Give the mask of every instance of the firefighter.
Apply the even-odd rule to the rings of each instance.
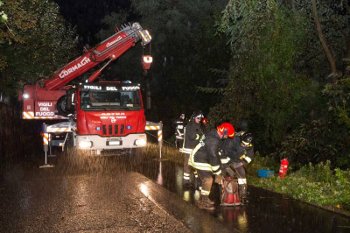
[[[209,123],[208,118],[204,117],[203,118],[201,121],[201,124],[202,132],[204,132],[204,134],[208,132],[210,130],[209,125]]]
[[[180,153],[183,146],[184,137],[185,123],[185,114],[182,113],[178,119],[174,122],[175,128],[175,145],[180,151]]]
[[[252,143],[253,137],[251,133],[241,132],[242,133],[237,133],[233,139],[226,139],[222,144],[221,149],[222,159],[221,161],[227,172],[230,176],[236,175],[238,180],[238,186],[240,199],[243,204],[247,202],[247,185],[246,172],[245,167],[252,161],[254,154],[254,148]]]
[[[230,137],[230,138],[234,137],[235,131],[233,125],[227,122],[224,122],[215,129],[210,130],[209,132],[205,134],[204,138],[194,149],[190,156],[189,161],[189,165],[194,168],[197,172],[201,181],[202,185],[200,192],[201,195],[199,201],[197,202],[197,206],[202,209],[213,210],[214,208],[214,202],[210,200],[209,196],[212,185],[214,180],[212,175],[216,175],[215,181],[219,183],[222,178],[221,175],[221,165],[220,158],[218,153],[220,144],[222,139]]]
[[[204,134],[201,127],[201,121],[204,117],[202,111],[198,110],[200,111],[195,111],[192,115],[190,120],[186,126],[185,130],[184,145],[182,151],[184,154],[184,167],[183,180],[183,184],[186,188],[192,185],[191,180],[191,169],[189,165],[188,166],[188,161],[191,153],[196,145],[200,142],[200,140]],[[195,172],[195,175],[196,180],[198,176]]]

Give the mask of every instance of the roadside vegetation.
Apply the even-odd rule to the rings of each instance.
[[[289,172],[285,178],[281,179],[278,175],[279,164],[266,157],[262,157],[258,155],[254,158],[254,162],[248,166],[248,183],[252,185],[287,195],[295,199],[301,200],[321,207],[342,212],[347,212],[348,216],[350,213],[350,170],[342,170],[338,168],[332,169],[329,161],[319,163],[315,165],[311,163],[303,166],[297,170],[293,170],[293,165],[289,168]],[[256,171],[260,169],[266,169],[274,171],[274,176],[267,178],[259,178]]]

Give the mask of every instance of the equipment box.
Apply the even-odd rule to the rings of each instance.
[[[274,171],[266,169],[259,169],[261,170],[257,170],[257,173],[258,177],[263,178],[268,178],[274,176]]]

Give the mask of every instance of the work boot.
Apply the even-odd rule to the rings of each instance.
[[[207,202],[212,205],[215,205],[215,202],[210,199],[209,196],[203,196],[203,199]]]
[[[246,204],[248,203],[247,196],[247,185],[245,184],[241,184],[243,185],[239,185],[239,196],[242,204]]]
[[[201,190],[202,183],[199,177],[196,177],[195,180],[195,189],[197,190]]]
[[[197,203],[195,204],[199,207],[197,208],[208,210],[214,210],[215,208],[214,204],[215,204],[214,202],[210,200],[208,196],[201,196],[201,197]]]

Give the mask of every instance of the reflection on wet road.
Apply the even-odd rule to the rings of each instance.
[[[99,229],[91,232],[101,232],[106,229],[126,229],[113,232],[137,232],[136,228],[139,224],[146,225],[151,229],[166,229],[167,223],[158,228],[144,218],[139,210],[134,213],[131,220],[122,212],[120,204],[128,205],[139,207],[138,201],[148,202],[147,198],[150,187],[144,186],[139,187],[143,197],[139,197],[137,193],[133,194],[136,198],[122,197],[123,190],[131,195],[136,186],[132,186],[133,178],[130,171],[137,171],[155,182],[148,181],[154,185],[153,192],[159,190],[157,183],[182,198],[184,202],[172,202],[171,196],[165,200],[169,203],[177,203],[182,210],[189,222],[195,224],[193,218],[200,219],[201,216],[191,214],[198,208],[193,204],[199,197],[199,192],[194,189],[183,189],[182,183],[183,171],[181,167],[169,161],[160,161],[145,157],[114,156],[109,157],[82,159],[82,161],[59,159],[55,162],[55,168],[51,170],[43,170],[31,167],[25,169],[16,167],[3,173],[0,177],[0,193],[1,201],[0,225],[2,232],[68,232],[63,229],[74,229],[78,232],[89,232],[81,229]],[[286,232],[295,233],[350,233],[350,218],[321,209],[257,188],[249,187],[249,202],[246,206],[232,207],[220,207],[219,202],[219,186],[214,186],[212,198],[216,200],[217,206],[215,211],[209,214],[203,210],[199,213],[219,221],[220,226],[224,225],[233,232],[272,233]],[[172,214],[177,211],[173,204],[169,206]],[[162,215],[154,215],[154,222],[163,222],[157,220]],[[124,224],[128,220],[133,222],[130,226]],[[20,231],[26,227],[32,230]],[[193,232],[204,232],[200,229]],[[183,205],[186,201],[190,205]],[[153,214],[154,209],[148,213]],[[49,187],[52,183],[53,190]],[[34,218],[35,223],[31,222]]]
[[[297,201],[293,200],[281,195],[276,194],[257,188],[249,187],[248,204],[244,206],[232,207],[221,207],[219,204],[219,188],[215,186],[212,193],[217,205],[215,212],[211,213],[213,217],[215,217],[227,226],[233,229],[237,229],[243,232],[283,232],[308,233],[312,232],[325,233],[329,233],[338,232],[336,233],[350,232],[350,218],[328,211]],[[161,161],[149,160],[143,162],[142,166],[138,166],[136,170],[141,173],[150,178],[170,191],[182,196],[183,200],[193,204],[195,200],[199,198],[199,191],[192,189],[183,189],[182,184],[182,176],[183,172],[182,167],[176,166],[172,163],[168,161]]]

